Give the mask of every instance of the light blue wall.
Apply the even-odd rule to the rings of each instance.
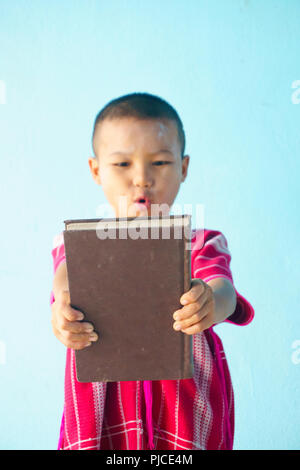
[[[90,143],[93,121],[98,110],[111,99],[126,93],[144,91],[160,95],[176,107],[184,123],[187,140],[187,152],[191,157],[189,177],[182,186],[176,202],[205,204],[205,227],[222,231],[226,236],[232,256],[232,270],[236,287],[254,306],[257,315],[250,326],[219,325],[216,329],[224,343],[235,391],[236,415],[235,449],[300,449],[300,443],[300,382],[299,201],[300,81],[300,2],[296,0],[190,0],[66,1],[0,0],[0,81],[1,243],[0,416],[0,449],[56,449],[63,404],[63,388],[65,349],[55,338],[51,329],[49,298],[52,285],[52,265],[51,252],[53,236],[63,230],[63,219],[97,217],[97,206],[105,201],[101,188],[94,183],[90,175],[87,160],[91,153]]]

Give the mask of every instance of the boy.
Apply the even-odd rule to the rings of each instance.
[[[191,289],[180,297],[183,307],[173,313],[174,329],[193,336],[195,372],[195,378],[175,381],[142,381],[83,384],[77,382],[75,373],[74,350],[88,347],[92,341],[101,341],[101,331],[96,334],[91,324],[77,321],[84,319],[84,315],[71,307],[62,237],[52,253],[55,271],[51,301],[52,305],[52,325],[55,336],[67,347],[65,390],[65,404],[59,448],[70,449],[208,449],[213,448],[232,449],[234,423],[232,386],[225,356],[221,357],[219,353],[222,344],[212,329],[213,325],[225,320],[241,324],[250,323],[254,313],[253,308],[235,289],[229,267],[230,257],[225,237],[218,231],[204,230],[204,246],[194,246],[191,253],[192,275]],[[137,217],[145,215],[151,216],[151,208],[163,205],[169,211],[175,199],[181,183],[186,179],[190,156],[184,155],[185,139],[183,127],[177,112],[168,103],[156,96],[144,93],[136,93],[121,97],[108,103],[96,117],[93,134],[93,146],[95,157],[88,159],[90,171],[95,182],[101,186],[108,201],[113,208],[117,217]]]

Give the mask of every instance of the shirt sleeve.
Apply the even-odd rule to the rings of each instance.
[[[237,301],[235,311],[224,321],[231,323],[241,325],[246,325],[250,323],[254,316],[254,309],[248,300],[239,293],[234,285],[232,273],[230,268],[231,254],[228,248],[228,244],[224,235],[219,231],[202,229],[200,230],[194,230],[192,237],[191,270],[192,278],[200,278],[206,282],[212,279],[222,277],[228,279],[232,284],[236,293]]]
[[[62,231],[60,234],[55,236],[53,240],[53,245],[51,253],[52,254],[53,262],[53,273],[54,275],[56,271],[60,264],[64,261],[65,261],[65,252],[63,235]],[[53,292],[53,291],[51,291],[50,298],[50,306],[55,300]]]

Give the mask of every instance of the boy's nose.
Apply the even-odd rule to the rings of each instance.
[[[153,176],[150,172],[145,170],[146,169],[139,169],[141,170],[135,172],[133,179],[133,182],[135,186],[144,187],[150,187],[153,183]]]

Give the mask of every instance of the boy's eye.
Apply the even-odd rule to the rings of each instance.
[[[166,161],[157,161],[153,163],[155,164],[153,165],[160,166],[162,165],[160,164],[169,164],[172,162]],[[121,163],[116,163],[113,165],[117,166],[121,167],[121,166],[123,167],[128,165],[130,163],[126,162],[119,162]]]
[[[164,164],[164,163],[168,164],[172,162],[166,161],[157,161],[153,163],[155,164],[159,164],[157,166],[162,166],[160,164]]]

